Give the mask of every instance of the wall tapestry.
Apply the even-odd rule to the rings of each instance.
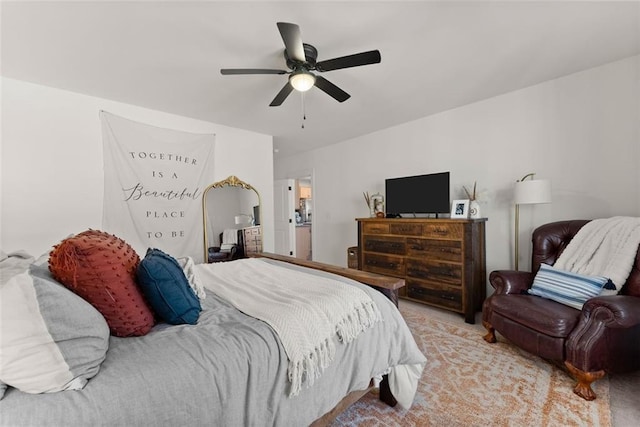
[[[136,122],[101,111],[100,116],[102,125],[105,177],[104,186],[103,230],[116,235],[126,241],[143,257],[149,247],[158,248],[176,257],[190,256],[197,262],[202,262],[203,252],[202,204],[202,190],[214,180],[213,169],[215,134],[196,134],[160,128]]]

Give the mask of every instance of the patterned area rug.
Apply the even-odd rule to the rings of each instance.
[[[464,323],[462,317],[401,301],[400,309],[428,361],[422,376],[412,408],[407,412],[399,406],[391,408],[380,402],[375,394],[370,393],[338,417],[331,426],[444,426],[448,427],[491,426],[611,426],[611,414],[609,404],[609,384],[607,376],[593,384],[598,399],[589,403],[572,393],[573,379],[565,371],[517,348],[498,335],[497,344],[488,344],[481,338],[485,331],[481,324],[471,325]]]

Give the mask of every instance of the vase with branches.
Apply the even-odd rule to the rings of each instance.
[[[480,210],[480,206],[478,202],[477,182],[475,180],[473,187],[471,191],[465,186],[462,187],[466,195],[469,200],[469,217],[474,219],[481,218]]]
[[[375,217],[375,210],[373,205],[372,204],[372,200],[370,195],[368,191],[367,192],[363,192],[363,195],[366,203],[369,209],[370,218],[371,217]]]

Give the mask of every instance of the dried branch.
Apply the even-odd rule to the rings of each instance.
[[[476,194],[477,182],[474,182],[473,191],[474,192],[470,192],[465,185],[464,187],[463,185],[463,190],[464,190],[467,196],[470,201],[476,200]]]

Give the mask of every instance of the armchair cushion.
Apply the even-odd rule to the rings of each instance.
[[[580,310],[587,300],[600,294],[603,288],[607,283],[609,279],[605,277],[595,276],[589,276],[565,271],[546,264],[542,263],[534,279],[532,287],[528,290],[529,294],[538,296],[549,299],[574,308]]]
[[[493,309],[501,314],[501,316],[511,319],[520,325],[546,335],[563,338],[567,337],[577,324],[580,316],[580,311],[557,303],[551,300],[542,298],[535,296],[523,294],[524,295],[503,295],[495,296],[493,300]]]

